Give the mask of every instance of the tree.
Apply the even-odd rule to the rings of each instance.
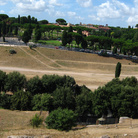
[[[46,93],[44,94],[37,94],[33,96],[32,103],[32,110],[37,111],[41,110],[46,111],[47,111],[51,112],[53,109],[53,99],[51,95]]]
[[[66,131],[70,130],[73,126],[76,126],[76,119],[77,115],[71,110],[65,109],[61,110],[63,109],[59,108],[56,110],[52,111],[46,119],[45,122],[46,123],[48,128],[57,129],[62,131],[66,130]]]
[[[107,115],[107,111],[109,107],[110,103],[109,101],[109,97],[106,91],[106,88],[104,87],[100,87],[96,90],[95,90],[93,98],[93,109],[92,109],[94,112],[96,116],[100,117],[104,114],[105,115]]]
[[[6,94],[6,93],[3,92],[2,94],[0,91],[0,107],[4,108],[5,109],[10,109],[11,103],[11,96]]]
[[[26,82],[26,77],[18,72],[15,71],[10,73],[7,75],[6,85],[5,83],[5,89],[6,91],[17,92],[15,91],[20,90],[24,88],[25,88]]]
[[[5,42],[6,29],[6,24],[3,20],[2,25],[2,32],[3,38],[3,42]]]
[[[20,16],[20,23],[23,24],[28,23],[28,20],[26,16],[22,16],[21,18]]]
[[[50,93],[53,93],[54,89],[55,91],[57,87],[63,85],[63,83],[60,76],[56,75],[43,75],[41,80],[44,90],[44,92],[52,94]]]
[[[65,46],[66,46],[67,42],[67,33],[64,29],[62,36],[62,45]]]
[[[6,82],[7,77],[6,73],[0,70],[0,92],[3,91],[4,91],[4,87]]]
[[[30,32],[27,30],[25,30],[22,36],[22,40],[27,46],[27,44],[31,38]]]
[[[80,42],[81,44],[82,39],[82,35],[81,35],[78,33],[76,33],[75,38],[76,43],[78,46],[79,47]]]
[[[5,14],[0,14],[0,21],[2,21],[8,18],[9,18],[9,16]]]
[[[138,29],[138,25],[137,23],[135,27],[137,27]]]
[[[58,109],[56,108],[61,107],[63,109],[67,108],[70,109],[74,110],[75,106],[75,102],[74,93],[71,89],[72,88],[66,87],[60,87],[56,89],[53,93],[53,104],[55,109]]]
[[[41,24],[48,24],[49,23],[48,20],[42,20],[38,22]]]
[[[43,91],[51,94],[52,93],[59,87],[70,87],[70,88],[74,87],[74,86],[76,83],[74,79],[75,78],[73,78],[69,76],[64,75],[62,78],[62,76],[54,75],[43,75],[41,80],[42,82],[42,83],[44,90]]]
[[[18,22],[20,25],[20,15],[18,15]]]
[[[0,22],[0,39],[2,35],[2,24]]]
[[[121,72],[121,63],[119,61],[116,66],[115,74],[115,78],[119,77]]]
[[[93,94],[87,87],[83,86],[82,88],[81,86],[81,94],[76,96],[75,100],[76,98],[76,107],[75,111],[78,115],[82,117],[82,120],[80,121],[86,121],[87,116],[88,114],[92,114],[92,102]]]
[[[40,41],[41,35],[40,26],[38,24],[35,29],[35,34],[34,39],[36,43],[39,39]]]
[[[12,102],[11,107],[11,109],[14,110],[24,110],[22,111],[27,110],[31,110],[32,109],[31,105],[31,101],[32,97],[30,92],[25,92],[21,90],[19,90],[15,93],[14,94],[11,98],[11,104]]]
[[[28,23],[31,23],[31,17],[32,16],[28,15]]]
[[[86,49],[88,45],[86,40],[83,38],[82,41],[81,45],[83,49]]]
[[[138,30],[134,35],[133,40],[135,41],[133,42],[138,42]]]
[[[16,25],[14,35],[18,35],[18,27]]]
[[[127,85],[132,87],[136,87],[138,83],[138,81],[136,77],[132,76],[133,77],[127,77],[122,80],[121,84],[125,86]]]
[[[60,24],[61,25],[66,25],[67,24],[65,20],[61,18],[57,19],[56,18],[56,22]]]
[[[43,93],[43,88],[42,83],[39,77],[37,76],[36,76],[32,78],[27,81],[27,86],[26,84],[27,91],[31,92],[32,96],[33,95],[40,93]]]

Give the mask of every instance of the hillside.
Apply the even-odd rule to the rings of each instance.
[[[113,58],[102,57],[95,54],[82,53],[70,51],[66,51],[57,49],[37,48],[32,50],[27,47],[15,46],[17,47],[0,47],[0,56],[1,54],[0,63],[0,70],[6,71],[8,73],[12,71],[18,71],[26,75],[28,79],[32,77],[37,75],[41,77],[44,74],[54,74],[63,75],[65,74],[74,77],[76,81],[79,85],[85,85],[92,90],[96,89],[98,87],[103,85],[114,78],[115,67],[118,61],[122,63],[122,67],[121,78],[125,78],[127,76],[134,76],[138,78],[138,64],[132,62],[128,60],[123,59],[121,60]],[[15,111],[0,109],[0,137],[3,138],[10,136],[35,136],[39,138],[43,137],[56,138],[60,138],[64,137],[71,138],[79,138],[83,137],[92,138],[99,138],[103,136],[107,135],[112,138],[127,138],[131,137],[134,138],[138,137],[138,119],[128,119],[122,123],[110,125],[102,125],[78,126],[74,128],[68,132],[62,132],[55,130],[51,129],[47,129],[44,125],[37,129],[33,129],[30,124],[30,119],[37,113],[41,113],[38,111],[21,111],[15,110]],[[10,55],[9,52],[10,48],[16,50],[17,54]],[[47,112],[41,112],[44,120],[48,114]]]
[[[34,136],[37,138],[47,138],[45,137],[52,138],[64,138],[62,137],[71,138],[82,138],[80,137],[87,138],[101,138],[101,136],[103,136],[107,135],[111,138],[137,138],[138,136],[138,120],[134,119],[133,120],[129,119],[128,119],[125,121],[116,125],[101,125],[83,126],[78,126],[72,130],[68,132],[63,132],[52,129],[48,129],[44,126],[41,126],[41,127],[37,129],[35,127],[34,130],[30,124],[30,120],[37,112],[39,115],[39,111],[12,111],[8,110],[0,109],[0,138],[5,138],[9,136]],[[45,118],[46,118],[47,114],[46,112],[42,112],[42,117]]]
[[[24,74],[29,78],[38,75],[41,77],[44,74],[54,74],[65,75],[63,74],[69,75],[75,78],[76,82],[80,85],[85,85],[91,89],[93,90],[99,86],[103,85],[114,78],[115,67],[118,61],[122,63],[122,67],[121,78],[123,78],[127,76],[136,76],[138,79],[138,64],[132,62],[128,60],[122,59],[117,59],[110,57],[102,57],[95,54],[70,51],[55,49],[50,49],[37,47],[37,48],[32,50],[27,47],[15,46],[17,47],[0,47],[0,56],[1,54],[0,63],[0,69],[9,72],[14,70],[19,71]],[[17,54],[11,55],[9,53],[10,48],[16,50]]]

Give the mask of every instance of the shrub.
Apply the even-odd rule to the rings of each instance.
[[[14,49],[10,49],[9,52],[11,54],[16,54],[17,53]]]
[[[29,45],[29,48],[32,49],[34,47],[31,45]]]
[[[34,127],[38,128],[40,124],[41,125],[43,121],[43,120],[38,114],[34,114],[36,115],[31,119],[31,122],[30,120],[32,127],[33,125],[33,129]]]
[[[59,108],[56,110],[52,111],[46,119],[45,122],[46,123],[48,128],[53,129],[57,129],[62,131],[67,130],[67,131],[71,129],[72,127],[76,125],[75,122],[76,124],[76,119],[77,115],[71,110],[65,109],[61,110],[63,109]]]

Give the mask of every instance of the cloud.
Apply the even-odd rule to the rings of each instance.
[[[127,20],[128,25],[136,26],[134,25],[138,24],[138,15],[133,15],[135,16],[130,16]]]
[[[55,14],[56,17],[64,17],[65,16],[64,12],[58,11],[56,11]]]
[[[57,2],[57,0],[50,0],[49,3],[50,5],[59,6],[63,6],[63,4]]]
[[[116,0],[113,0],[113,4],[118,8],[121,13],[126,14],[130,14],[131,13],[130,9],[131,8],[126,5],[126,4]]]
[[[88,7],[92,6],[92,0],[76,0],[77,3],[82,7]]]
[[[0,6],[6,5],[7,3],[7,1],[0,0]]]
[[[134,0],[134,3],[137,8],[138,6],[138,0]]]
[[[37,0],[39,1],[35,0],[21,0],[23,1],[19,0],[13,0],[11,1],[15,3],[15,9],[14,7],[12,11],[11,9],[11,13],[18,13],[16,12],[21,13],[29,13],[33,11],[34,12],[42,12],[47,8],[46,4],[44,0]]]
[[[68,12],[67,11],[68,16],[75,16],[76,14],[76,12],[70,12],[72,11]]]
[[[138,23],[138,0],[134,0],[134,5],[133,7],[125,4],[126,3],[121,2],[118,0],[109,0],[111,1],[107,1],[103,3],[102,3],[98,6],[93,7],[94,11],[95,9],[95,14],[91,14],[91,16],[89,13],[88,17],[92,19],[94,22],[94,20],[100,22],[104,21],[105,22],[110,22],[112,23],[114,18],[114,21],[117,21],[124,22],[124,24],[131,25],[136,25],[134,24]],[[93,13],[92,11],[91,13]]]
[[[0,13],[5,13],[5,11],[1,10],[0,9]]]
[[[91,20],[100,21],[101,20],[100,17],[98,17],[94,15],[89,15],[87,16],[93,19]]]
[[[102,3],[97,9],[97,16],[100,18],[104,18],[102,19],[107,18],[111,18],[109,19],[114,18],[119,18],[120,16],[120,14],[116,7],[115,5],[114,7],[114,4],[108,1],[106,3]]]
[[[75,18],[80,21],[80,20],[84,20],[84,18],[80,16],[76,16]]]

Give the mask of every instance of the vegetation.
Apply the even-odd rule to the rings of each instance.
[[[119,61],[116,66],[115,74],[115,78],[119,77],[121,72],[121,63]]]
[[[15,92],[19,90],[23,90],[21,89],[25,88],[26,82],[26,77],[18,72],[14,71],[14,72],[9,73],[7,76],[6,82],[4,87],[5,89],[5,91],[10,91],[14,93]]]
[[[68,131],[69,130],[74,126],[76,125],[75,122],[76,124],[76,119],[77,115],[75,114],[74,113],[72,110],[64,109],[62,110],[61,108],[57,108],[59,109],[52,111],[46,119],[45,122],[46,123],[48,128],[53,129],[57,129],[62,131],[64,130]]]
[[[85,86],[81,86],[77,85],[75,81],[72,77],[64,75],[65,76],[51,75],[43,75],[41,79],[37,76],[27,80],[26,77],[18,72],[12,72],[8,74],[0,70],[0,107],[2,108],[16,110],[40,110],[49,111],[50,113],[49,117],[47,117],[46,121],[48,128],[52,128],[60,130],[70,130],[72,126],[74,126],[76,121],[76,117],[81,117],[81,121],[86,121],[88,115],[99,117],[103,115],[107,116],[109,110],[111,111],[114,117],[127,116],[135,118],[138,118],[138,80],[134,77],[126,78],[120,81],[119,77],[121,72],[121,63],[118,62],[115,73],[115,79],[109,82],[104,86],[99,88],[93,92]],[[76,46],[84,49],[88,48],[93,50],[100,49],[110,50],[113,45],[113,54],[121,53],[134,55],[138,55],[138,35],[137,30],[132,29],[131,27],[127,28],[113,27],[108,31],[95,31],[89,28],[79,26],[73,27],[62,27],[51,24],[49,25],[47,20],[43,20],[38,22],[36,18],[30,16],[26,17],[25,16],[16,18],[9,18],[8,15],[0,14],[0,37],[3,37],[3,41],[5,42],[5,36],[13,36],[15,35],[22,39],[26,45],[31,39],[35,42],[39,42],[49,44],[54,44],[72,47],[72,45],[76,45]],[[32,127],[38,127],[42,120],[38,115],[34,115],[36,116],[31,120]],[[62,25],[68,24],[64,19],[57,19],[56,22]],[[92,35],[88,36],[82,34],[84,30],[89,32]],[[12,55],[17,51],[12,49],[9,51]],[[14,95],[6,95],[10,91]],[[62,40],[62,43],[56,40]],[[106,56],[106,52],[102,54]],[[78,33],[72,32],[74,31]],[[57,39],[61,37],[61,39]]]
[[[1,87],[0,102],[0,106],[7,109],[18,110],[42,110],[47,111],[47,110],[51,112],[59,107],[62,109],[66,109],[73,110],[79,116],[81,116],[82,120],[86,119],[88,114],[94,115],[99,117],[103,115],[107,115],[107,111],[110,110],[113,114],[114,117],[126,116],[133,117],[137,117],[137,102],[138,82],[136,77],[126,78],[121,81],[118,77],[109,82],[104,86],[99,88],[93,92],[85,86],[78,86],[73,78],[68,76],[48,75],[43,75],[41,79],[37,76],[26,81],[25,76],[17,72],[12,72],[7,74],[0,70],[0,81]],[[14,95],[9,96],[1,91],[12,91]]]
[[[103,30],[96,31],[90,28],[79,26],[71,27],[73,26],[67,27],[63,27],[52,24],[48,24],[47,20],[36,21],[38,20],[34,17],[29,16],[31,15],[20,17],[20,15],[19,14],[17,18],[13,17],[9,17],[8,15],[4,14],[0,14],[0,38],[2,35],[4,43],[6,41],[4,36],[11,36],[16,35],[18,38],[23,40],[26,45],[32,38],[32,41],[37,42],[41,42],[44,40],[61,40],[62,38],[62,45],[71,47],[70,46],[74,45],[73,41],[75,41],[75,43],[78,47],[86,49],[86,48],[93,49],[93,50],[100,49],[111,50],[111,46],[115,47],[113,52],[116,53],[118,52],[117,49],[121,51],[119,53],[135,55],[138,56],[138,34],[137,29],[134,29],[129,26],[128,28],[112,27],[109,28],[111,29],[107,31]],[[60,18],[55,21],[60,25],[65,25],[67,24],[65,20],[61,18]],[[87,36],[83,34],[82,34],[82,31],[87,31],[91,35]],[[52,43],[53,45],[57,45],[58,44]],[[76,31],[75,33],[72,31]],[[66,44],[68,43],[69,45]],[[95,45],[98,44],[97,46]]]
[[[9,52],[11,54],[16,54],[17,53],[14,49],[10,49]]]
[[[67,24],[65,20],[61,18],[60,18],[56,20],[56,22],[62,25],[66,25]]]
[[[36,115],[30,120],[31,124],[33,127],[34,129],[34,127],[38,128],[40,124],[41,125],[43,120],[38,114],[34,114]]]

